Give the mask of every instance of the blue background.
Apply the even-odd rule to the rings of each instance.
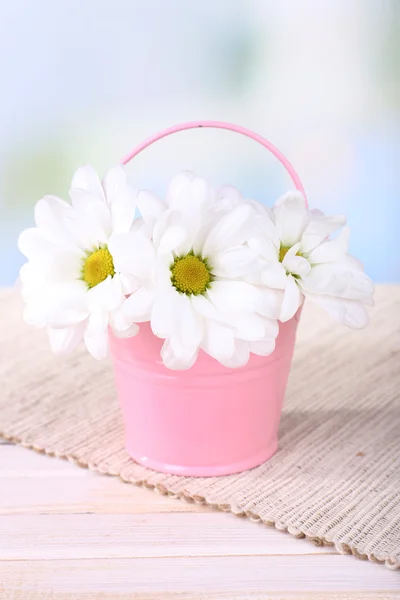
[[[301,176],[311,205],[330,213],[346,213],[352,230],[351,251],[362,260],[368,273],[375,281],[400,281],[399,237],[400,217],[398,186],[400,100],[399,69],[399,45],[400,3],[395,0],[325,0],[319,3],[312,0],[181,0],[37,0],[18,0],[3,5],[0,41],[0,63],[2,76],[0,158],[0,285],[12,284],[24,259],[16,249],[17,232],[33,223],[33,204],[48,192],[65,198],[74,169],[89,162],[102,174],[146,136],[174,123],[195,119],[211,119],[235,122],[261,133],[279,147],[291,160]],[[162,194],[170,178],[181,169],[192,169],[217,184],[228,183],[238,186],[244,195],[270,204],[291,185],[281,166],[256,143],[229,133],[203,130],[179,134],[149,149],[128,166],[137,188],[149,188]]]

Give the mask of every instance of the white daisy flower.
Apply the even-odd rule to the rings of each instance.
[[[364,272],[361,263],[347,253],[349,229],[345,227],[335,239],[327,239],[331,234],[342,227],[347,221],[343,216],[326,217],[321,211],[311,211],[306,208],[304,197],[300,192],[290,192],[277,201],[272,211],[259,205],[259,228],[257,236],[249,241],[249,246],[257,250],[264,261],[262,280],[265,285],[281,294],[282,302],[279,318],[283,322],[292,318],[302,303],[305,296],[322,306],[337,320],[352,328],[363,328],[368,322],[368,314],[364,305],[371,305],[374,288],[373,283]]]
[[[123,267],[126,257],[119,253],[119,238],[129,236],[143,238],[138,225],[133,224],[135,215],[136,193],[128,183],[124,169],[118,166],[110,170],[102,183],[92,167],[87,166],[78,169],[73,178],[70,192],[71,204],[53,196],[46,196],[39,201],[35,208],[36,227],[22,232],[19,239],[19,249],[30,261],[21,268],[22,294],[26,302],[24,317],[27,322],[39,327],[47,327],[52,348],[56,352],[72,351],[83,339],[91,355],[99,359],[107,355],[108,337],[108,326],[112,327],[117,335],[128,336],[136,334],[139,328],[120,312],[126,296],[136,290],[141,272],[140,268],[136,269],[141,260],[133,256],[129,272],[125,275]]]
[[[219,195],[204,180],[189,173],[183,173],[172,179],[164,203],[148,192],[139,193],[138,202],[148,236],[152,238],[155,250],[152,269],[153,279],[148,281],[132,296],[126,300],[123,313],[133,321],[150,320],[153,334],[165,340],[162,350],[162,358],[165,365],[172,369],[186,369],[193,365],[200,349],[226,366],[237,367],[247,363],[250,351],[265,356],[274,350],[278,327],[270,301],[271,291],[243,280],[244,274],[255,269],[257,265],[257,253],[245,243],[254,233],[254,210],[242,201],[232,200],[224,188]],[[131,239],[122,252],[127,255],[139,251]]]

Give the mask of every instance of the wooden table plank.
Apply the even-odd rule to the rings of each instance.
[[[60,515],[16,515],[0,517],[0,559],[33,559],[38,560],[83,558],[132,558],[187,556],[225,556],[338,554],[333,546],[317,547],[306,540],[298,540],[275,529],[230,515],[215,512],[211,514],[198,514],[194,516],[188,513],[121,515],[84,514]]]
[[[78,593],[108,592],[113,594],[133,592],[145,594],[166,593],[191,593],[194,600],[200,594],[209,594],[223,591],[228,599],[232,593],[241,593],[244,599],[249,592],[306,592],[310,591],[321,592],[340,591],[353,592],[400,592],[398,574],[381,566],[373,565],[344,556],[313,555],[309,556],[198,557],[66,560],[27,561],[21,560],[0,562],[0,579],[4,588],[10,590],[14,589],[28,591],[33,590]]]
[[[175,500],[113,478],[96,474],[67,462],[55,459],[12,445],[0,445],[0,600],[7,600],[178,600],[267,600],[373,600],[400,600],[400,572],[391,571],[385,567],[338,554],[331,547],[317,548],[305,540],[297,540],[272,528],[198,505]]]
[[[13,514],[68,513],[128,513],[177,512],[216,512],[212,508],[164,496],[144,488],[123,482],[117,478],[98,474],[86,469],[80,468],[70,462],[45,456],[17,446],[0,446],[0,515]]]
[[[180,592],[176,593],[167,591],[159,592],[120,592],[116,593],[108,591],[85,592],[83,591],[70,593],[29,590],[29,592],[15,590],[3,592],[2,600],[399,600],[400,595],[395,592],[335,592],[273,592],[269,591],[255,592],[251,591],[246,593],[231,591],[228,596],[225,591],[212,591],[193,593]]]

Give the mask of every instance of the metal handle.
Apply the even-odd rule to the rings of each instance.
[[[270,142],[258,134],[240,126],[228,123],[215,121],[194,121],[173,126],[155,134],[141,143],[129,153],[121,160],[121,164],[126,164],[146,148],[155,142],[167,136],[177,132],[197,128],[215,128],[229,130],[240,134],[255,140],[271,152],[279,161],[284,167],[290,176],[294,184],[296,189],[302,193],[307,206],[307,200],[304,188],[294,168],[284,155]]]

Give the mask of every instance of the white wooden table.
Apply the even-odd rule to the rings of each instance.
[[[108,599],[187,600],[271,599],[280,600],[318,599],[379,600],[400,599],[400,572],[389,571],[386,567],[339,554],[332,548],[319,548],[304,540],[297,540],[274,529],[204,507],[168,498],[110,477],[98,475],[63,461],[50,458],[10,444],[0,442],[0,600],[104,600]]]

